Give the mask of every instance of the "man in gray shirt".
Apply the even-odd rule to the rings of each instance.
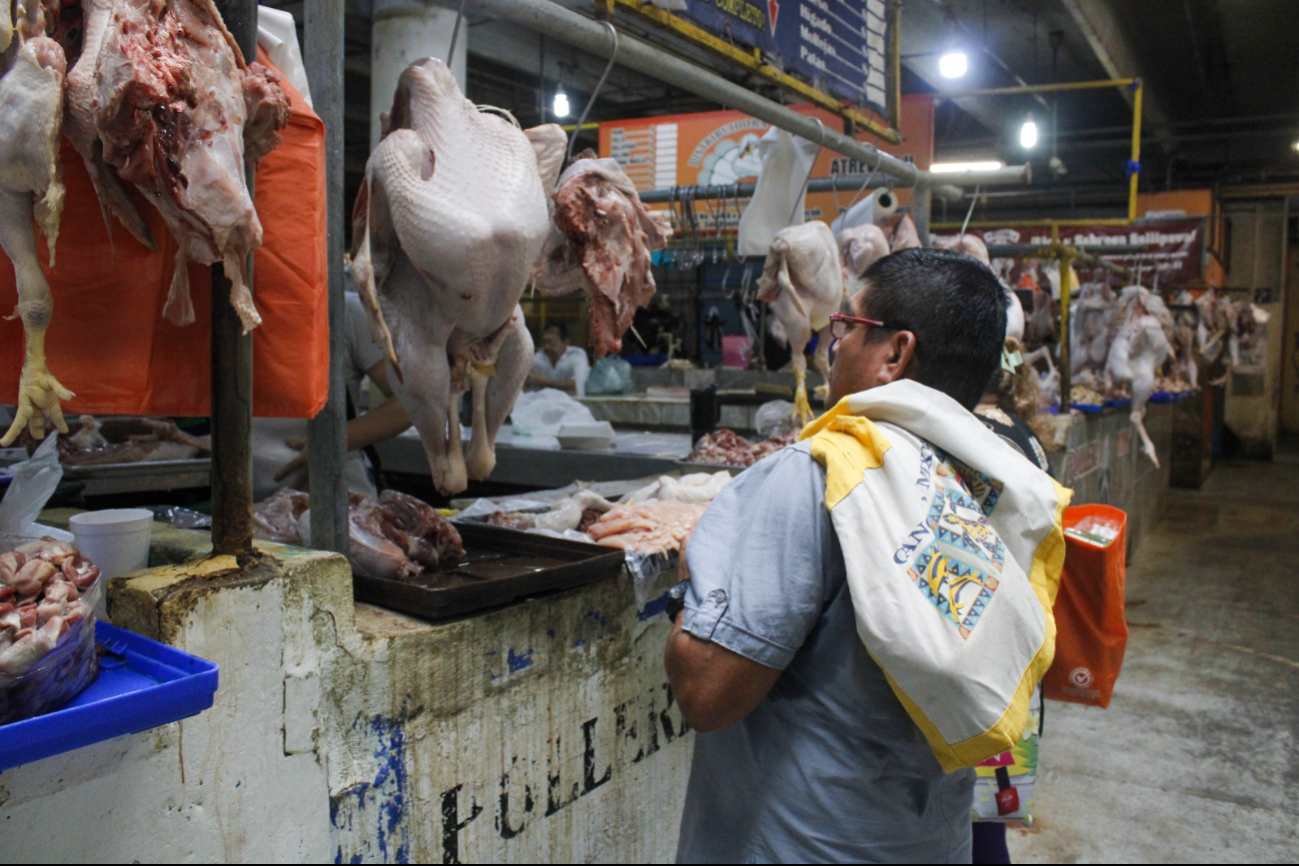
[[[683,557],[685,569],[684,608],[669,640],[665,659],[671,686],[688,723],[698,731],[677,856],[680,862],[970,862],[972,769],[946,774],[858,636],[842,551],[825,502],[825,474],[805,442],[786,448],[744,472],[718,496],[699,523]],[[885,257],[867,272],[867,287],[852,299],[852,317],[834,323],[837,342],[830,386],[831,401],[903,378],[916,379],[972,408],[1000,358],[1005,326],[1004,295],[989,269],[956,253],[918,249]]]

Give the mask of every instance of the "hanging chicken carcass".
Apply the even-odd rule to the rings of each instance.
[[[1159,463],[1155,447],[1144,425],[1147,404],[1155,389],[1157,373],[1169,356],[1171,349],[1167,333],[1172,327],[1172,318],[1162,300],[1146,288],[1135,285],[1122,289],[1115,320],[1117,327],[1106,364],[1105,374],[1107,389],[1112,393],[1116,386],[1130,383],[1132,404],[1130,418],[1141,439],[1143,451],[1157,468]]]
[[[890,253],[889,242],[883,230],[875,223],[863,223],[842,230],[838,235],[837,239],[843,263],[846,290],[849,295],[854,295],[864,287],[864,275],[867,269],[877,261]]]
[[[552,173],[565,144],[564,132],[552,124],[526,133],[495,112],[481,111],[464,97],[453,75],[441,61],[429,57],[409,66],[400,77],[384,137],[371,155],[354,211],[353,273],[370,314],[376,338],[394,371],[394,390],[421,435],[436,487],[445,495],[465,490],[469,478],[484,479],[494,467],[495,436],[511,410],[531,366],[533,345],[518,304],[550,226],[542,172]],[[473,431],[467,455],[462,452],[459,399],[466,390],[472,391]]]
[[[804,425],[813,417],[806,390],[807,363],[804,352],[814,332],[819,336],[814,362],[828,385],[829,379],[830,315],[841,311],[846,302],[843,268],[838,245],[828,225],[818,220],[782,229],[771,244],[758,285],[757,299],[771,304],[772,313],[792,351],[792,362],[797,382],[795,394],[795,414]]]
[[[545,295],[562,295],[582,289],[586,294],[589,308],[590,342],[596,358],[621,350],[622,338],[631,325],[637,308],[646,306],[657,290],[651,270],[651,253],[665,247],[672,233],[666,221],[643,205],[633,183],[615,159],[582,158],[574,161],[562,174],[553,197],[553,226],[534,274],[534,287]]]
[[[17,412],[12,425],[0,439],[0,445],[10,445],[26,427],[38,439],[44,437],[47,418],[60,432],[68,432],[59,403],[74,396],[49,372],[43,347],[53,308],[53,298],[37,257],[34,221],[47,239],[51,265],[56,262],[55,251],[64,194],[58,157],[60,136],[65,58],[61,46],[45,36],[25,37],[21,21],[18,30],[10,29],[10,38],[22,41],[16,52],[12,43],[7,54],[10,63],[0,79],[0,244],[14,265],[18,298],[16,314],[22,318],[26,341],[26,356],[21,374]]]
[[[62,89],[62,131],[83,158],[105,214],[113,214],[141,244],[156,248],[151,232],[127,190],[131,184],[159,211],[178,244],[177,260],[164,314],[178,326],[194,321],[186,262],[223,263],[232,282],[231,299],[246,332],[261,323],[244,275],[247,257],[261,245],[262,230],[245,181],[245,162],[254,162],[275,147],[289,118],[289,102],[275,74],[256,62],[247,64],[212,0],[82,0],[80,8],[46,0],[31,7],[43,10],[41,28],[66,41],[61,50],[73,60]],[[23,319],[28,343],[18,414],[35,436],[44,436],[44,417],[65,429],[57,400],[72,397],[47,371],[43,350],[43,327],[48,324],[48,289],[44,289],[44,321]],[[28,266],[15,260],[21,286]],[[80,25],[62,26],[60,18],[75,19],[78,12]],[[17,422],[4,439],[10,442],[20,427]],[[47,102],[30,116],[43,118]]]

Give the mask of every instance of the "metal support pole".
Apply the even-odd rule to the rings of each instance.
[[[1060,389],[1059,414],[1067,418],[1072,405],[1071,393],[1072,383],[1070,333],[1070,309],[1072,288],[1072,270],[1073,256],[1066,254],[1059,261],[1061,283],[1059,343],[1059,371]]]
[[[930,246],[930,230],[932,207],[932,189],[927,185],[922,185],[915,188],[913,195],[913,213],[918,235],[922,245],[926,247]]]
[[[253,501],[251,471],[252,365],[252,335],[243,335],[241,323],[230,302],[231,283],[221,265],[214,265],[212,273],[211,411],[212,415],[212,537],[214,554],[246,558],[253,554]],[[226,25],[246,58],[256,57],[257,0],[222,0],[220,11]],[[253,257],[250,253],[246,263],[247,283],[253,287]],[[253,194],[253,168],[246,169],[250,198]]]
[[[344,0],[313,0],[305,5],[305,64],[313,97],[314,110],[324,122],[327,208],[328,313],[330,347],[328,400],[319,414],[308,423],[308,472],[310,481],[311,525],[311,548],[346,553],[348,544],[347,503],[344,470],[347,450],[344,358],[345,310],[343,260],[343,215],[346,210],[343,198],[344,146],[344,70]]]
[[[844,155],[858,159],[908,186],[945,182],[907,162],[885,153],[874,146],[826,128],[811,117],[802,115],[665,50],[627,34],[621,34],[617,62],[664,82],[751,115]],[[607,29],[602,24],[547,0],[476,0],[476,8],[602,57],[609,57],[612,48]],[[935,191],[943,198],[960,191],[946,186]]]
[[[1134,86],[1132,143],[1129,186],[1129,206],[1128,217],[1130,221],[1135,221],[1137,217],[1138,189],[1140,169],[1140,158],[1143,99],[1143,87],[1141,81],[1137,79]]]

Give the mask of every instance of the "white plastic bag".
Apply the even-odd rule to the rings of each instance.
[[[772,127],[760,139],[758,149],[762,167],[754,196],[742,216],[739,224],[738,255],[766,255],[777,233],[785,227],[805,223],[805,185],[820,148],[818,144]]]
[[[547,436],[554,437],[565,424],[587,422],[594,423],[595,419],[589,409],[564,392],[554,389],[545,389],[535,392],[526,392],[519,395],[511,415],[514,436]]]
[[[39,514],[55,491],[63,475],[63,469],[58,459],[57,433],[50,433],[29,459],[8,468],[13,479],[0,505],[0,534],[33,537],[51,536],[63,540],[72,540],[71,534],[36,524]]]
[[[773,438],[786,435],[796,429],[798,425],[794,410],[794,405],[787,401],[770,401],[759,407],[755,415],[755,430],[761,438]]]
[[[632,366],[625,359],[611,355],[602,358],[596,362],[586,381],[585,391],[589,395],[610,395],[630,393],[633,389]]]

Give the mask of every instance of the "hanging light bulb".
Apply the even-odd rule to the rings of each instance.
[[[562,84],[559,84],[553,98],[552,111],[553,115],[557,118],[564,118],[569,116],[571,110],[570,106],[569,99],[563,88]]]
[[[1020,143],[1023,148],[1028,149],[1034,148],[1038,142],[1038,129],[1034,120],[1030,117],[1023,124],[1020,131]]]
[[[963,77],[968,70],[968,58],[964,52],[952,50],[945,53],[939,59],[939,71],[944,78],[953,79]]]

